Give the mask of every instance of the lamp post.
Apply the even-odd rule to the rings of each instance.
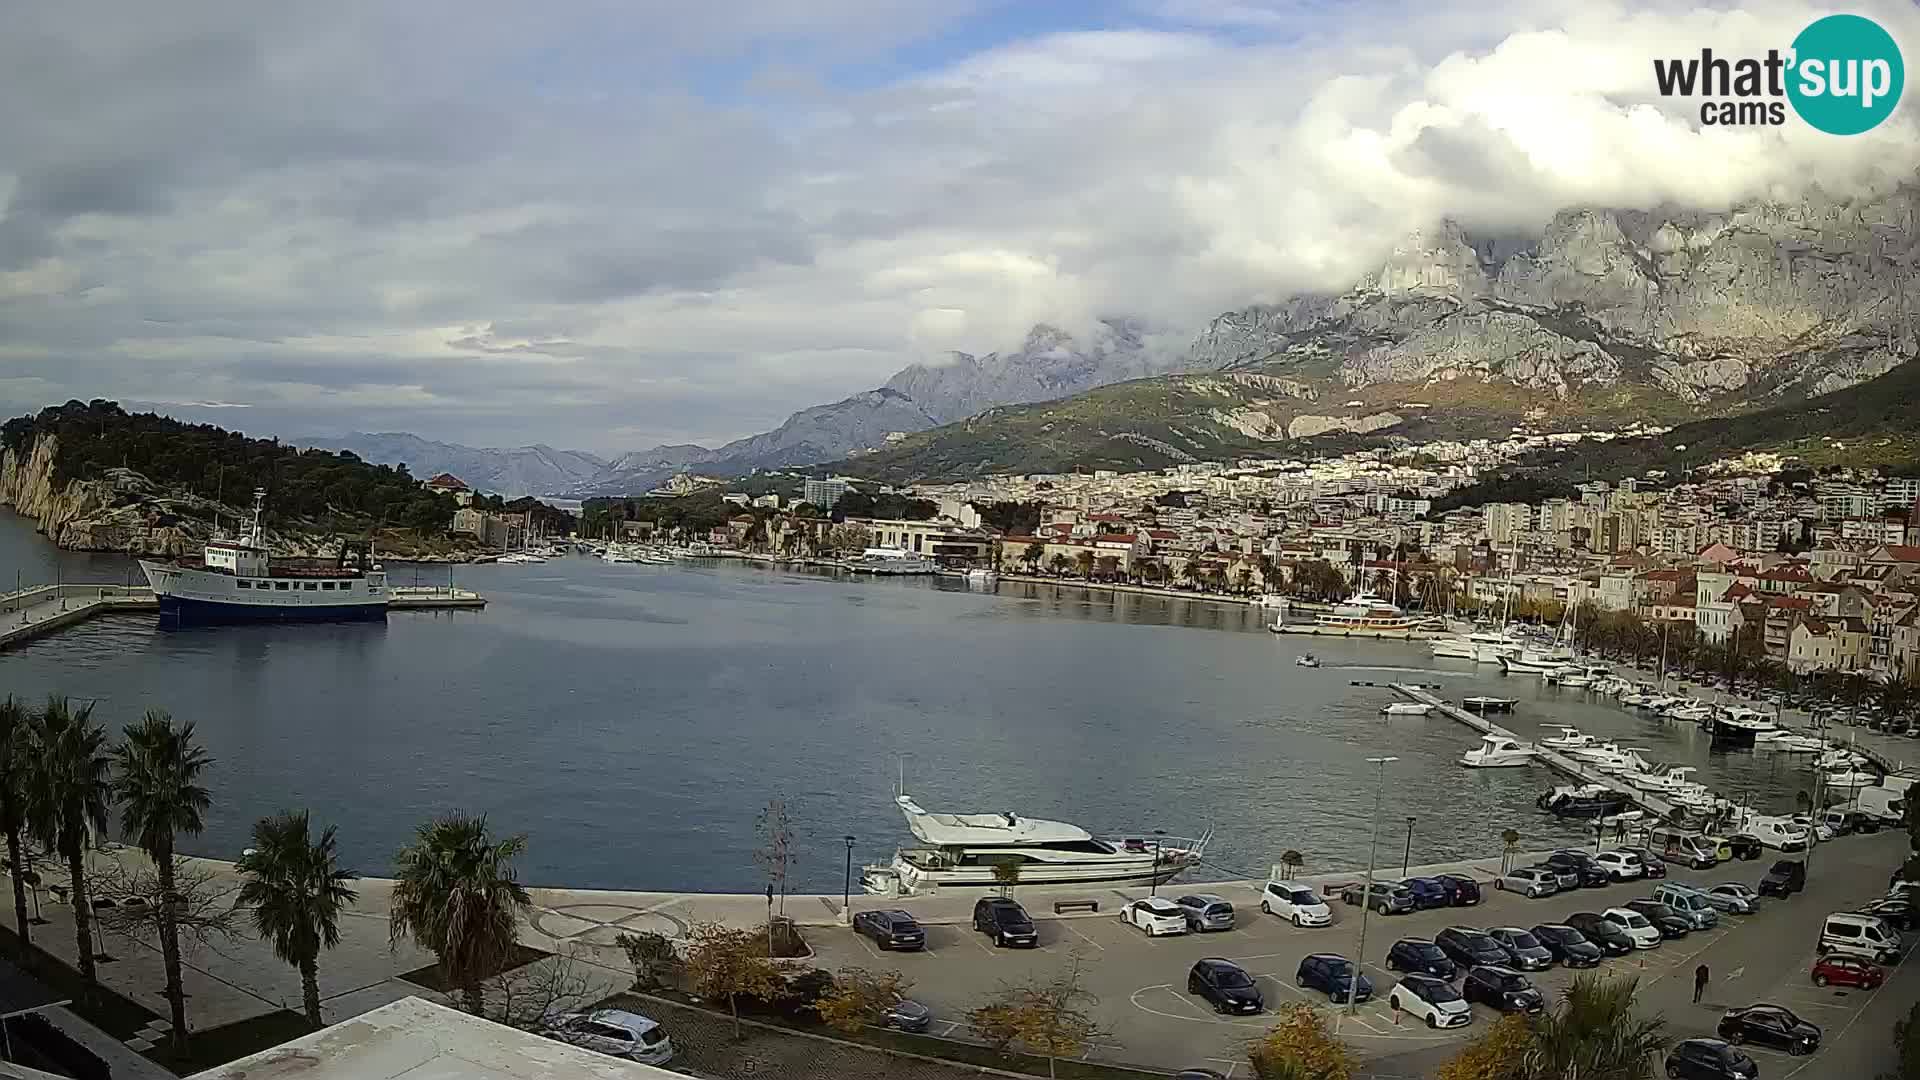
[[[1155,828],[1152,832],[1154,836],[1154,861],[1150,878],[1150,896],[1157,896],[1157,882],[1161,861],[1161,855],[1162,841],[1167,832],[1163,829]]]
[[[1367,763],[1377,765],[1376,799],[1368,864],[1362,894],[1362,919],[1357,952],[1353,967],[1349,990],[1348,1013],[1357,1013],[1357,989],[1361,967],[1364,962],[1364,951],[1369,915],[1373,901],[1371,890],[1379,832],[1379,812],[1384,786],[1384,770],[1385,764],[1399,760],[1394,756],[1366,758]]]
[[[846,850],[846,874],[843,886],[843,914],[849,925],[851,924],[850,896],[851,870],[851,855],[856,839],[853,835],[844,835],[843,840]]]
[[[1406,845],[1403,854],[1403,878],[1409,874],[1411,843],[1413,836],[1413,831],[1416,820],[1414,816],[1409,815],[1405,819],[1407,830]]]

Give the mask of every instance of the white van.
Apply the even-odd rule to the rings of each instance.
[[[1785,818],[1763,817],[1756,816],[1747,822],[1747,832],[1758,839],[1764,846],[1784,852],[1797,852],[1807,850],[1810,833],[1807,827]]]
[[[1653,899],[1668,906],[1689,923],[1692,928],[1697,930],[1716,926],[1719,920],[1718,912],[1703,891],[1678,883],[1662,883],[1653,891]]]
[[[1695,869],[1710,869],[1719,862],[1718,845],[1697,832],[1662,826],[1650,831],[1650,847],[1669,861],[1683,862]]]
[[[1905,787],[1897,788],[1876,785],[1859,789],[1856,796],[1858,809],[1889,824],[1897,824],[1904,820],[1908,792]]]
[[[1852,913],[1833,913],[1826,917],[1815,952],[1822,955],[1833,954],[1855,956],[1882,964],[1896,963],[1900,959],[1902,942],[1899,934],[1884,920],[1879,917]]]

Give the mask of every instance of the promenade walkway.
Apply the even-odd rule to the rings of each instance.
[[[38,586],[0,594],[0,650],[11,648],[99,614],[121,611],[154,611],[158,605],[149,588],[104,584],[63,584]]]

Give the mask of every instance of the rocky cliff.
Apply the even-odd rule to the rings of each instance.
[[[212,507],[208,501],[167,496],[139,474],[127,469],[110,470],[100,478],[56,483],[53,468],[59,440],[48,436],[35,439],[18,450],[0,451],[0,504],[34,520],[38,529],[62,548],[90,551],[127,551],[140,554],[170,556],[195,551],[211,530],[197,514],[210,514]]]

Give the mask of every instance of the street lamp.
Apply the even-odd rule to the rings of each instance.
[[[1379,831],[1379,812],[1384,786],[1384,770],[1385,764],[1399,760],[1394,756],[1366,758],[1367,763],[1377,765],[1376,801],[1373,816],[1372,839],[1370,844],[1368,864],[1362,894],[1362,919],[1357,952],[1350,982],[1348,1008],[1349,1013],[1357,1013],[1357,989],[1361,966],[1364,962],[1364,951],[1369,914],[1374,900],[1371,891]]]
[[[843,911],[849,925],[851,924],[850,895],[851,871],[851,855],[856,839],[853,835],[844,835],[843,840],[846,850],[846,874],[843,886]]]
[[[1416,820],[1414,816],[1409,815],[1405,819],[1407,830],[1406,846],[1403,856],[1403,878],[1407,876],[1409,871],[1411,843],[1413,836],[1413,831]]]
[[[1157,896],[1157,882],[1161,861],[1161,851],[1162,841],[1166,834],[1166,830],[1157,828],[1152,831],[1154,838],[1154,861],[1152,871],[1150,875],[1150,896]]]

